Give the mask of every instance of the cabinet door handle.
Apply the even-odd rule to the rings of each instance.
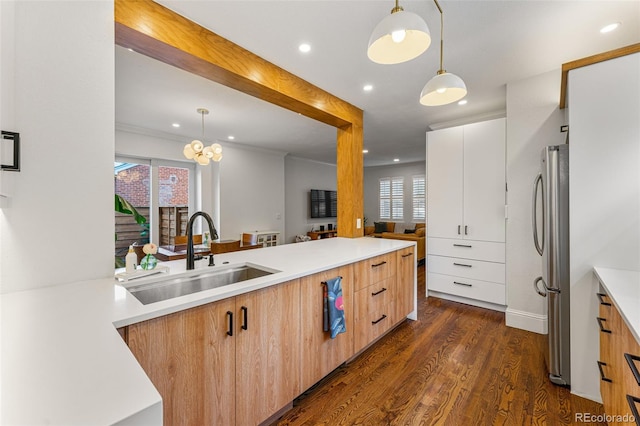
[[[461,247],[468,248],[472,248],[472,245],[457,244],[453,244],[454,247]]]
[[[606,294],[602,293],[597,293],[597,296],[601,305],[606,306],[611,306],[611,303],[609,302],[604,301],[604,298],[607,297],[607,298],[610,297]]]
[[[598,366],[600,373],[601,380],[607,382],[611,383],[612,381],[611,379],[606,377],[604,373],[603,366],[607,366],[607,364],[603,362],[599,361],[597,361]]]
[[[468,287],[472,287],[472,284],[459,282],[453,281],[454,284],[459,285],[465,286]]]
[[[640,424],[639,422],[640,420],[640,415],[637,410],[636,403],[640,403],[640,399],[631,395],[627,394],[626,397],[628,403],[632,413],[632,416],[635,418],[636,424]]]
[[[467,235],[468,235],[468,227],[466,224],[464,227],[464,234]]]
[[[640,357],[626,353],[625,352],[624,356],[631,370],[638,385],[640,386],[640,373],[634,361],[640,361]]]
[[[229,328],[226,334],[230,336],[233,336],[233,312],[229,311],[227,311],[227,316],[229,320]]]
[[[386,261],[383,261],[377,264],[372,264],[371,267],[373,268],[381,266],[387,263]]]
[[[372,321],[372,325],[374,325],[385,319],[387,316],[383,314],[378,320]]]
[[[380,291],[374,292],[371,293],[372,296],[375,296],[380,294],[386,291],[387,289],[383,287]]]
[[[410,253],[402,255],[403,258],[405,258],[413,255],[413,252]]]
[[[607,320],[605,318],[597,317],[597,319],[600,329],[601,332],[607,333],[611,333],[611,330],[605,328],[603,324],[603,322],[606,322]]]
[[[453,265],[458,266],[467,267],[471,268],[473,266],[468,264],[455,263],[454,261]]]
[[[457,228],[457,234],[460,235],[461,233],[461,225],[458,225]]]
[[[242,305],[241,310],[243,313],[243,323],[241,327],[243,330],[247,330],[248,328],[248,308]]]

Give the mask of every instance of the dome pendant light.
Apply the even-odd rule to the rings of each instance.
[[[218,162],[222,159],[222,146],[216,142],[210,146],[204,146],[204,143],[199,140],[194,140],[190,143],[185,145],[183,149],[183,155],[188,159],[192,159],[199,164],[204,166],[209,164],[211,160]],[[206,108],[198,108],[197,111],[202,117],[202,139],[204,139],[204,116],[210,113]]]
[[[431,42],[430,31],[424,20],[417,14],[404,11],[396,1],[396,6],[391,10],[391,14],[384,18],[375,28],[370,38],[367,53],[370,60],[380,64],[395,64],[405,62],[415,58],[427,50]]]
[[[444,105],[455,102],[463,98],[467,93],[467,89],[463,80],[458,76],[454,74],[446,72],[443,67],[443,12],[437,0],[433,0],[440,12],[441,22],[440,59],[440,68],[437,73],[424,87],[420,95],[420,103],[426,106],[437,106]]]

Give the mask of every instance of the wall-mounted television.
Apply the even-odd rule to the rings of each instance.
[[[310,192],[310,212],[311,218],[333,218],[337,217],[337,191],[327,190],[320,190],[312,189]]]

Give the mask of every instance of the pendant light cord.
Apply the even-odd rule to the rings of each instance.
[[[440,13],[441,26],[440,31],[441,35],[440,40],[440,68],[437,74],[442,74],[446,72],[443,67],[443,29],[444,27],[443,12],[437,0],[433,0],[438,9]]]

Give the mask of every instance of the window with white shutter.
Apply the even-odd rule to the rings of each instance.
[[[391,220],[403,220],[403,205],[404,177],[394,177],[392,178],[381,178],[379,181],[379,193],[380,219]]]
[[[420,175],[418,176],[413,176],[412,179],[412,211],[413,222],[426,222],[426,180],[424,175]]]

